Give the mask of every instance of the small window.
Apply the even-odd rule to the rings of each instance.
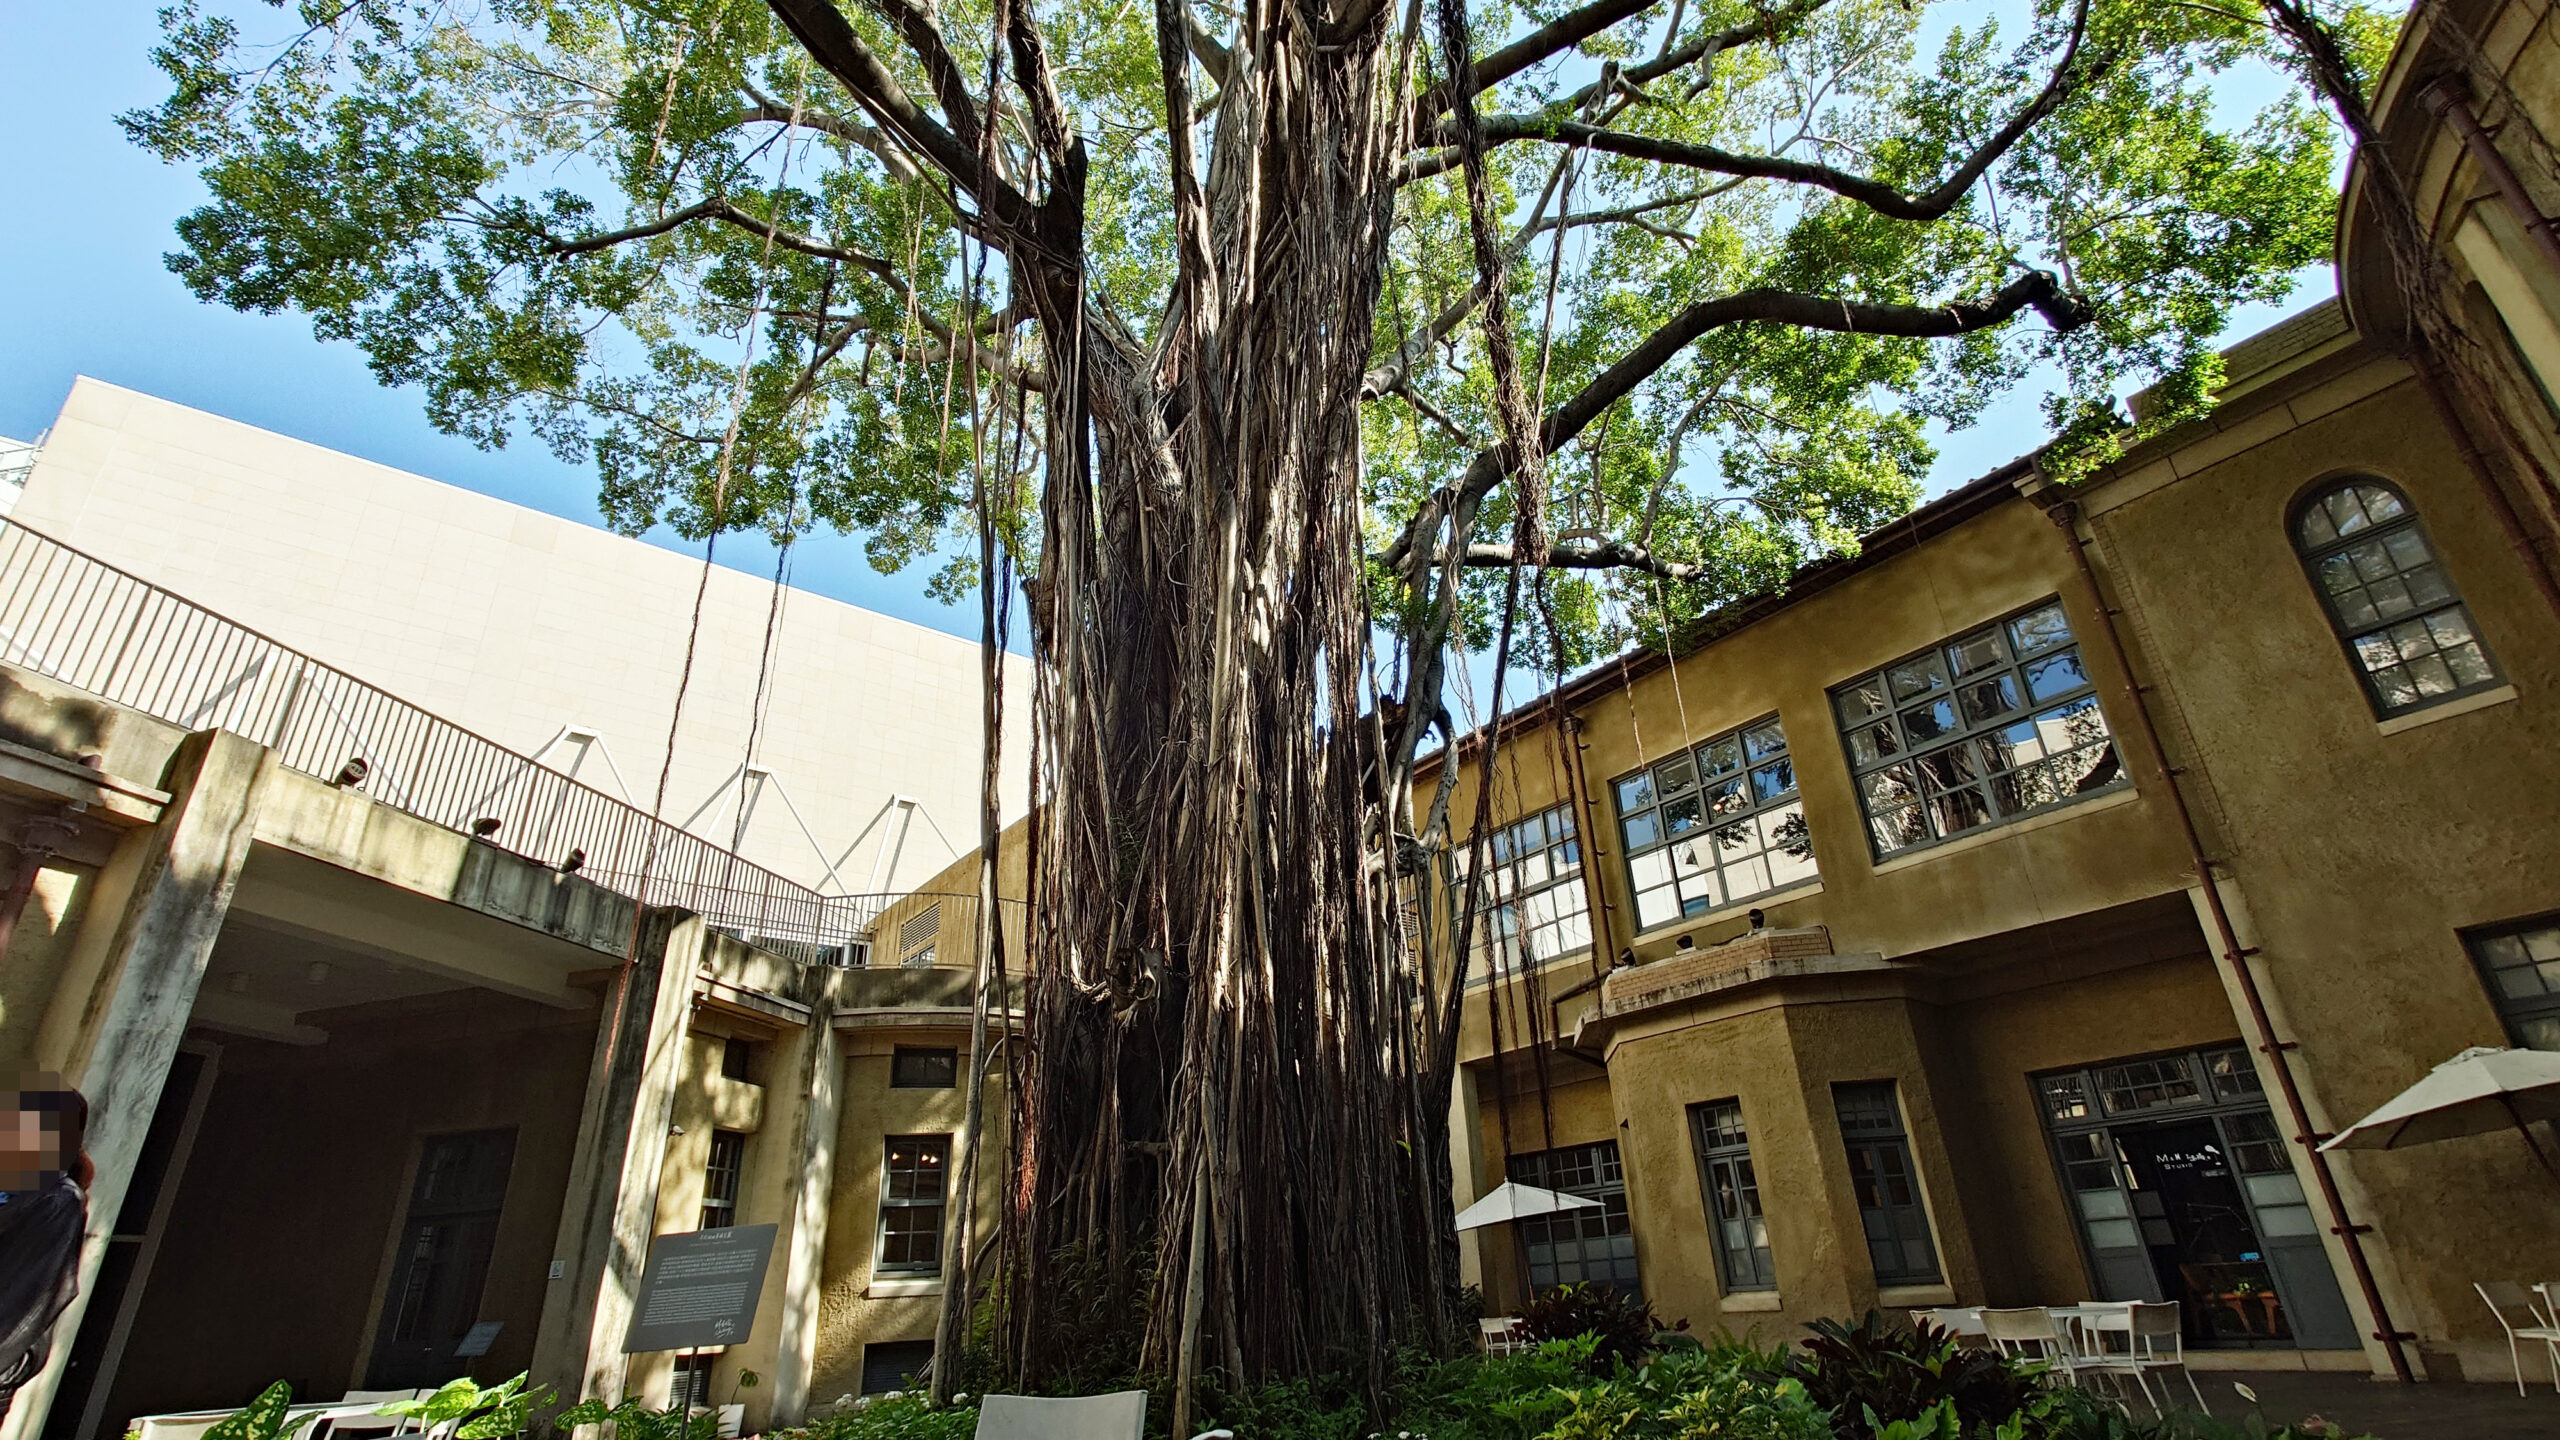
[[[864,1346],[861,1388],[863,1395],[878,1394],[915,1388],[926,1381],[933,1358],[933,1342],[929,1340],[868,1343]]]
[[[1834,1085],[1835,1103],[1847,1150],[1851,1178],[1877,1280],[1881,1284],[1933,1283],[1941,1280],[1926,1210],[1892,1081]]]
[[[893,1052],[891,1088],[956,1089],[957,1049],[898,1046]]]
[[[2127,784],[2119,755],[2074,634],[2059,601],[2050,600],[1834,688],[1831,695],[1868,823],[1875,859],[1924,846]]]
[[[2357,479],[2317,493],[2296,508],[2292,536],[2311,580],[2377,715],[2399,714],[2497,686],[2503,678],[2415,512],[2399,490],[2378,480]]]
[[[1615,781],[1613,788],[1640,930],[1745,901],[1819,876],[1785,733],[1776,715],[1717,736]]]
[[[2546,917],[2529,922],[2470,932],[2463,937],[2513,1043],[2533,1049],[2560,1050],[2560,917]]]
[[[735,1225],[743,1170],[743,1151],[746,1138],[743,1133],[716,1129],[712,1134],[706,1173],[700,1228],[706,1230],[727,1228]]]
[[[1777,1281],[1752,1158],[1738,1100],[1726,1100],[1691,1107],[1693,1133],[1724,1292],[1775,1290]]]
[[[1468,980],[1473,986],[1590,949],[1592,934],[1573,807],[1561,805],[1496,831],[1482,853],[1477,935]],[[1452,915],[1463,907],[1468,860],[1452,857]]]
[[[882,1276],[923,1277],[940,1274],[943,1223],[946,1201],[949,1136],[896,1136],[885,1141],[880,1226],[874,1272]]]
[[[690,1412],[708,1408],[711,1403],[711,1382],[718,1355],[718,1351],[685,1351],[677,1353],[672,1374],[668,1401],[669,1409],[680,1407]]]
[[[730,1037],[724,1041],[721,1070],[723,1078],[743,1082],[751,1081],[755,1046],[753,1042],[742,1038]]]

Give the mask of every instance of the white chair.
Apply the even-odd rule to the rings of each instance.
[[[1089,1397],[1050,1398],[992,1394],[983,1396],[974,1440],[1143,1440],[1147,1396],[1145,1391],[1125,1391]],[[1201,1433],[1192,1440],[1233,1440],[1231,1431],[1221,1429]]]
[[[2552,1368],[2555,1390],[2560,1393],[2560,1326],[2556,1326],[2532,1304],[2522,1285],[2512,1281],[2475,1282],[2475,1288],[2505,1330],[2520,1396],[2527,1394],[2518,1341],[2534,1341],[2543,1345]]]
[[[1524,1353],[1533,1348],[1523,1332],[1520,1320],[1516,1317],[1484,1317],[1479,1320],[1481,1345],[1488,1356],[1503,1356]]]
[[[2048,1376],[2059,1375],[2066,1383],[2077,1384],[2079,1350],[2066,1325],[2043,1307],[2002,1309],[1985,1308],[1980,1312],[1985,1336],[2003,1356],[2043,1363]]]
[[[2081,1324],[2088,1342],[2081,1347],[2076,1364],[2081,1371],[2132,1379],[2157,1416],[2166,1416],[2161,1396],[2168,1393],[2165,1372],[2160,1394],[2155,1396],[2147,1377],[2150,1372],[2175,1369],[2185,1378],[2199,1412],[2211,1413],[2184,1359],[2180,1306],[2176,1303],[2127,1302],[2120,1306],[2079,1306]],[[2126,1346],[2120,1350],[2103,1345],[2102,1337],[2111,1333],[2125,1334]]]
[[[1977,1307],[1942,1307],[1910,1310],[1909,1315],[1915,1329],[1925,1324],[1946,1332],[1961,1341],[1968,1338],[1985,1338],[1985,1330],[1981,1309]]]

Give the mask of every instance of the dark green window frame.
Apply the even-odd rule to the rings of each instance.
[[[1791,752],[1780,718],[1773,713],[1705,740],[1612,781],[1638,931],[1642,932],[1820,879]]]
[[[2506,680],[2412,504],[2398,487],[2374,477],[2356,476],[2321,487],[2295,505],[2289,529],[2307,576],[2377,718],[2392,718],[2495,688]]]
[[[1876,859],[1881,861],[2124,787],[2130,784],[2080,647],[2059,599],[2047,599],[1838,685],[1830,692]]]
[[[1689,1107],[1705,1203],[1724,1293],[1776,1290],[1777,1278],[1746,1128],[1738,1100],[1728,1099]]]

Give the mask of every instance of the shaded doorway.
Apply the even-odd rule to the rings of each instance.
[[[2245,1048],[2234,1046],[2113,1061],[2033,1079],[2087,1257],[2095,1299],[2178,1302],[2188,1345],[2203,1348],[2355,1348],[2357,1332],[2322,1245],[2319,1226]]]
[[[398,1242],[368,1381],[374,1389],[435,1387],[452,1377],[455,1351],[477,1322],[514,1156],[516,1133],[513,1127],[425,1137]]]

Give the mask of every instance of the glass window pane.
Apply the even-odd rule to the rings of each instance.
[[[1664,796],[1684,794],[1694,785],[1697,777],[1697,767],[1688,756],[1680,756],[1665,761],[1655,766],[1652,773],[1655,786]]]
[[[1784,750],[1786,743],[1782,728],[1775,720],[1751,728],[1744,733],[1743,741],[1750,759],[1759,760]]]
[[[1744,779],[1738,776],[1732,779],[1721,781],[1709,787],[1704,796],[1710,815],[1719,819],[1730,816],[1748,808],[1747,794]]]
[[[1627,844],[1631,849],[1640,848],[1658,843],[1663,837],[1660,819],[1657,813],[1648,812],[1627,817],[1622,824]]]
[[[1889,719],[1850,732],[1849,744],[1854,764],[1861,765],[1869,764],[1899,752],[1900,746],[1894,724]]]
[[[1653,803],[1654,795],[1650,773],[1643,773],[1618,781],[1616,785],[1617,805],[1622,814],[1648,807]]]
[[[2053,601],[2009,622],[2010,634],[2016,653],[2025,655],[2071,639],[2072,634],[2060,604]]]
[[[1754,769],[1751,776],[1754,795],[1757,801],[1768,802],[1792,793],[1797,788],[1791,760],[1784,757]]]
[[[1691,796],[1665,804],[1661,812],[1665,829],[1668,834],[1677,836],[1698,828],[1704,821],[1704,808],[1699,797]]]
[[[1988,628],[1957,640],[1948,647],[1948,656],[1957,675],[1969,675],[2000,665],[2005,658],[1996,628]]]
[[[2072,690],[2087,686],[2090,682],[2079,652],[2074,648],[2037,661],[2026,667],[2025,674],[2029,692],[2037,701],[2046,701]]]
[[[1843,688],[1835,698],[1835,704],[1844,723],[1852,724],[1881,713],[1889,708],[1881,677],[1870,677],[1865,680]]]
[[[2338,537],[2335,526],[2322,506],[2314,505],[2305,509],[2297,528],[2298,543],[2305,549],[2313,549],[2333,542]]]
[[[1967,724],[1980,724],[1990,722],[2017,708],[2020,704],[2017,677],[2005,673],[1980,682],[1967,684],[1959,692],[1960,709]],[[2039,692],[2038,698],[2046,698],[2051,692]]]
[[[1905,732],[1913,743],[1919,744],[1953,732],[1957,725],[1954,706],[1946,700],[1940,700],[1904,711],[1901,720]]]
[[[1893,667],[1888,674],[1894,697],[1904,699],[1945,688],[1948,682],[1945,666],[1937,655],[1933,653]]]
[[[1739,768],[1742,760],[1740,744],[1732,738],[1723,738],[1699,747],[1698,760],[1702,773],[1711,777],[1727,774]]]
[[[2372,523],[2379,524],[2399,518],[2406,513],[2405,507],[2395,492],[2381,486],[2364,484],[2355,487],[2366,515]]]

